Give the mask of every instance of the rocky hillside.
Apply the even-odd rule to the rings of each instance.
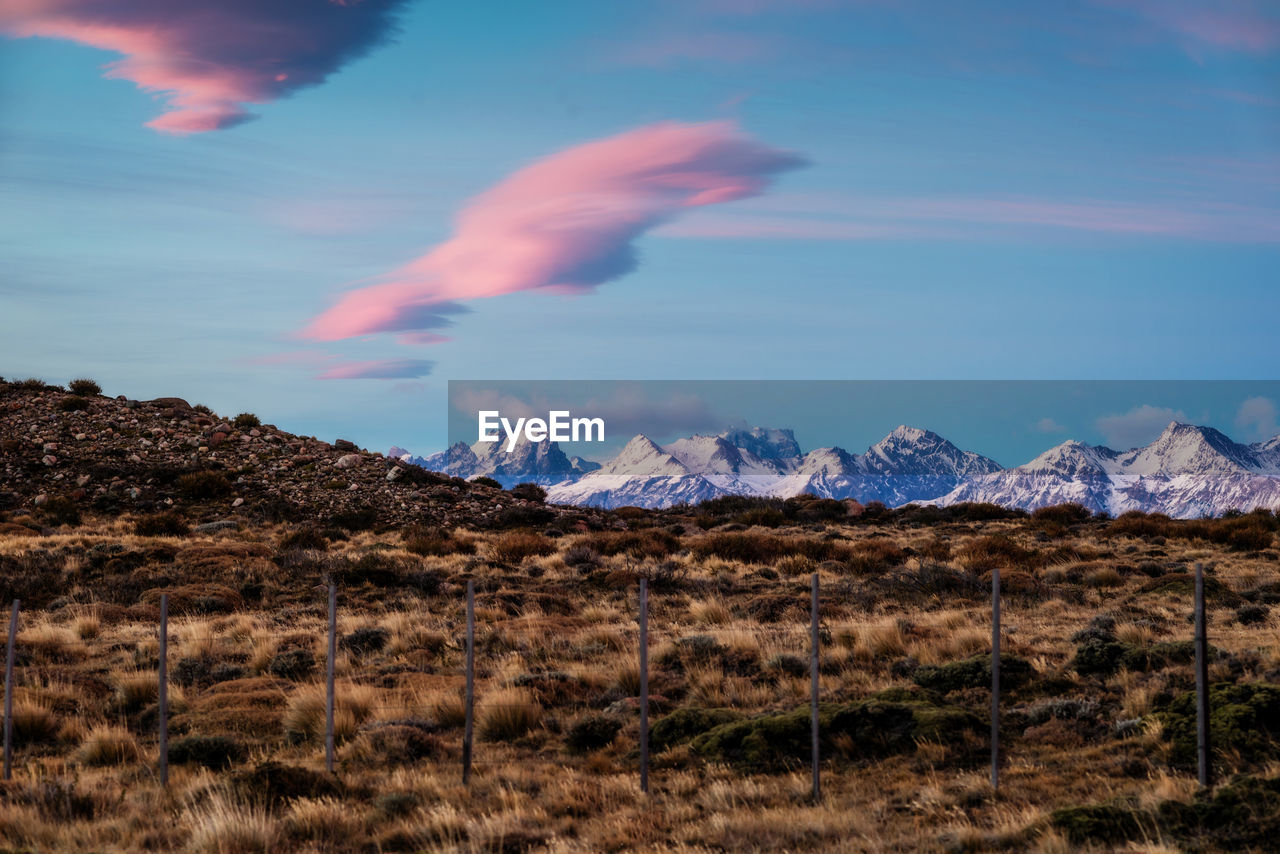
[[[262,520],[304,522],[355,527],[414,524],[498,527],[547,524],[568,513],[571,521],[592,513],[549,508],[500,490],[436,474],[338,439],[331,441],[289,433],[248,414],[228,418],[174,396],[144,401],[93,394],[94,384],[71,385],[80,393],[30,380],[0,383],[0,511],[10,523],[42,528],[70,521],[81,514],[151,514],[174,511],[192,523],[224,526]]]

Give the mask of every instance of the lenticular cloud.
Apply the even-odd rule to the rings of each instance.
[[[644,233],[688,210],[756,195],[766,190],[777,174],[804,164],[798,155],[765,146],[725,122],[690,124],[663,122],[565,150],[526,167],[471,201],[459,215],[454,236],[423,256],[381,277],[377,283],[351,292],[315,320],[302,334],[316,340],[335,340],[376,333],[404,333],[447,326],[462,301],[532,290],[580,294],[634,270],[637,262],[633,241]]]
[[[154,129],[182,135],[230,127],[252,117],[245,105],[270,102],[303,87],[318,84],[337,69],[383,42],[395,28],[394,12],[405,0],[110,0],[6,0],[0,4],[0,31],[19,37],[35,36],[64,39],[123,54],[124,58],[107,65],[106,76],[130,80],[145,90],[163,95],[170,109],[147,124]]]

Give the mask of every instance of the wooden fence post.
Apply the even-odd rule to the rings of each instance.
[[[641,791],[647,794],[649,790],[649,727],[648,723],[649,701],[648,644],[648,584],[646,578],[640,578],[639,583],[639,676],[640,680],[639,693],[640,727],[640,781]]]
[[[335,678],[337,643],[336,594],[336,584],[330,581],[328,593],[328,639],[326,681],[326,719],[325,754],[326,770],[329,774],[334,772],[335,710]]]
[[[475,629],[474,606],[474,595],[475,585],[473,579],[467,581],[466,598],[466,663],[464,709],[465,718],[462,757],[463,768],[462,779],[464,785],[468,784],[471,777],[474,722],[474,637]]]
[[[4,689],[5,693],[4,707],[3,756],[3,780],[10,780],[12,773],[12,718],[13,696],[13,670],[15,662],[16,638],[21,601],[16,598],[13,602],[7,642]]]
[[[169,773],[168,736],[168,667],[167,669],[169,595],[165,593],[160,596],[160,619],[158,693],[159,761],[160,781],[162,786],[167,786]]]
[[[1001,631],[1001,618],[1000,607],[1001,603],[1000,574],[999,567],[994,567],[992,573],[992,643],[991,666],[992,675],[991,694],[991,759],[990,780],[993,791],[998,791],[999,781],[999,745],[1000,697]]]
[[[819,614],[819,573],[813,572],[811,580],[811,659],[810,663],[811,681],[811,738],[812,760],[812,796],[815,802],[821,798],[820,765],[819,700],[820,687]]]
[[[1195,617],[1195,636],[1194,640],[1197,700],[1197,733],[1198,779],[1200,786],[1208,787],[1212,781],[1210,736],[1207,627],[1203,567],[1199,562],[1194,565]]]

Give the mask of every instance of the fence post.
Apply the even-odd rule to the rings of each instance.
[[[1207,633],[1203,565],[1197,562],[1194,566],[1195,576],[1195,637],[1194,641],[1196,670],[1198,781],[1200,786],[1209,787],[1212,775],[1210,764],[1211,749],[1209,723],[1209,698]]]
[[[474,631],[475,627],[474,608],[474,595],[475,585],[473,579],[467,581],[466,596],[466,678],[464,705],[465,713],[464,735],[462,753],[462,781],[464,785],[469,784],[471,774],[474,724]]]
[[[999,745],[1000,697],[1001,631],[1001,615],[1000,611],[1001,597],[999,567],[994,567],[992,573],[992,646],[991,667],[992,675],[991,698],[991,761],[990,780],[993,791],[998,791],[999,781]]]
[[[819,640],[819,573],[813,572],[811,582],[811,728],[812,768],[812,797],[816,802],[821,798],[820,783],[819,707],[819,673],[820,667]]]
[[[640,722],[640,786],[643,793],[649,793],[648,775],[649,769],[649,727],[648,723],[649,701],[648,648],[648,584],[646,578],[640,578],[639,583],[639,671],[640,685],[639,692]]]
[[[336,592],[336,584],[330,581],[328,593],[328,640],[326,682],[326,724],[325,751],[326,771],[331,774],[334,769],[335,668],[337,647]]]
[[[12,773],[12,718],[13,696],[13,672],[16,648],[16,637],[21,601],[16,598],[13,602],[7,642],[4,689],[5,693],[4,707],[3,756],[3,780],[10,780]]]
[[[162,786],[167,786],[169,766],[168,741],[167,647],[169,595],[165,593],[161,595],[160,606],[159,671],[158,675],[159,759],[160,781]]]

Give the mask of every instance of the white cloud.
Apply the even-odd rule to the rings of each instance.
[[[1144,404],[1132,409],[1126,413],[1103,416],[1097,419],[1096,425],[1108,445],[1118,450],[1125,450],[1147,444],[1156,438],[1171,421],[1185,422],[1189,420],[1184,411]]]
[[[1280,420],[1275,402],[1268,398],[1256,396],[1243,401],[1236,415],[1235,424],[1240,433],[1236,438],[1245,442],[1266,440],[1280,434]]]

